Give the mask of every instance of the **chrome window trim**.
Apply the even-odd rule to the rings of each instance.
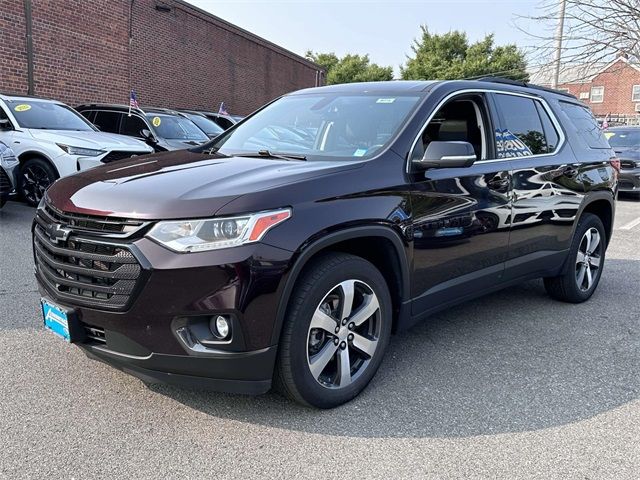
[[[540,102],[555,128],[559,138],[558,144],[553,152],[519,157],[511,157],[491,159],[477,160],[474,164],[505,162],[517,159],[525,159],[538,158],[556,155],[564,145],[566,138],[564,131],[561,126],[555,115],[544,98],[532,94],[492,89],[463,89],[451,93],[444,97],[436,106],[426,120],[412,144],[407,158],[406,169],[406,173],[411,173],[411,155],[427,127],[438,111],[449,101],[453,98],[460,95],[478,93],[486,93],[510,95],[528,98]],[[494,136],[496,132],[491,132]]]

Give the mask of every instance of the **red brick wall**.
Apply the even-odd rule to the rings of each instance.
[[[24,9],[21,1],[13,0],[0,0],[0,91],[17,92],[26,92],[27,78],[26,43],[26,28],[24,18]]]
[[[136,89],[141,106],[154,106],[217,109],[223,100],[231,113],[246,114],[274,98],[290,91],[315,85],[316,69],[313,65],[286,51],[177,0],[134,0],[132,40],[129,47],[129,0],[32,0],[35,90],[37,95],[59,99],[72,105],[88,102],[128,103],[130,65],[132,86]],[[25,32],[23,2],[19,0],[0,0],[0,50],[2,54],[0,91],[27,92]],[[171,12],[156,11],[156,4],[171,6]]]
[[[622,60],[613,64],[608,68],[597,75],[587,83],[567,84],[559,85],[558,88],[564,88],[568,89],[570,93],[580,99],[580,93],[590,93],[592,87],[604,86],[604,97],[602,103],[592,103],[590,97],[581,100],[590,107],[596,116],[603,117],[608,114],[619,115],[636,115],[635,106],[637,102],[632,101],[632,91],[633,85],[640,85],[640,71]]]

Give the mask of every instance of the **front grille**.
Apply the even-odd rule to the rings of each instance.
[[[104,157],[101,161],[103,163],[109,163],[111,162],[129,158],[135,156],[145,153],[139,152],[116,151],[112,151]]]
[[[127,307],[143,270],[136,258],[126,245],[114,244],[82,238],[72,235],[66,240],[53,240],[47,232],[48,223],[41,217],[39,210],[34,227],[34,254],[37,267],[36,271],[38,278],[47,290],[57,298],[75,305],[81,305],[113,310],[122,310]]]
[[[620,162],[621,168],[626,169],[631,169],[635,168],[635,162],[633,161],[625,160],[621,160]]]
[[[4,169],[0,167],[0,197],[4,198],[4,197],[8,196],[12,189],[12,186],[9,178]]]
[[[43,209],[49,217],[51,222],[60,223],[71,228],[85,232],[96,233],[102,232],[115,233],[130,233],[140,228],[144,225],[143,221],[113,217],[65,213],[46,203]]]

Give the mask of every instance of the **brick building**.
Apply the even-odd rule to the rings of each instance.
[[[180,108],[201,108],[217,110],[222,101],[232,114],[246,114],[281,94],[320,83],[323,73],[319,66],[283,48],[180,0],[0,0],[0,91],[25,94],[30,91],[37,95],[61,100],[72,105],[89,102],[128,103],[129,88],[135,88],[142,107],[146,105]]]
[[[560,74],[558,89],[566,91],[577,97],[590,107],[597,118],[605,118],[608,114],[612,118],[618,118],[630,120],[637,120],[640,115],[640,65],[631,62],[621,55],[610,63],[605,63],[586,65],[569,65],[562,68]],[[552,68],[545,68],[531,74],[531,82],[539,85],[550,86],[552,77]]]

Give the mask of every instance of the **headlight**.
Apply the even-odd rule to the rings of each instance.
[[[62,150],[71,155],[88,156],[98,156],[106,152],[101,150],[85,148],[81,147],[77,147],[61,144],[57,144]]]
[[[222,249],[259,241],[268,230],[291,217],[292,213],[290,209],[282,209],[273,211],[255,213],[243,216],[222,218],[170,221],[159,222],[150,230],[147,236],[162,245],[176,252],[184,253]]]

